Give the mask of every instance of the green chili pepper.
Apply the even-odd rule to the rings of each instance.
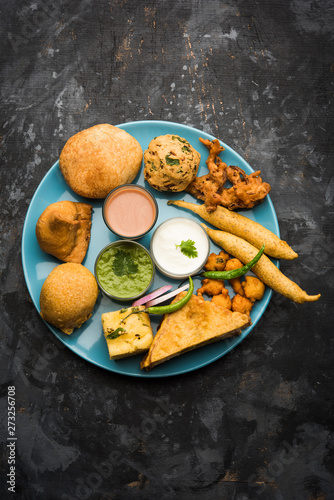
[[[124,318],[120,321],[123,322],[128,317],[132,314],[137,314],[143,312],[150,314],[162,314],[171,313],[176,311],[183,307],[190,299],[193,293],[194,289],[194,284],[192,279],[189,275],[189,288],[185,296],[178,301],[174,303],[168,305],[158,306],[152,306],[141,310],[137,307],[132,308],[131,312]],[[122,309],[121,312],[124,312],[128,309]]]
[[[221,279],[228,280],[233,279],[239,277],[243,275],[251,269],[259,260],[264,251],[265,246],[264,243],[260,250],[254,258],[248,263],[242,267],[234,270],[228,271],[207,271],[200,274],[200,276],[207,278],[216,279]]]
[[[176,311],[184,306],[190,299],[192,295],[194,290],[194,286],[192,278],[189,275],[189,288],[185,296],[183,297],[178,301],[174,303],[168,305],[158,306],[154,306],[146,308],[144,311],[150,314],[163,314],[170,313]]]

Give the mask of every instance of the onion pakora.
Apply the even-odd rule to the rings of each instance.
[[[268,183],[262,181],[259,170],[247,175],[244,170],[236,166],[227,166],[218,155],[224,150],[217,139],[211,141],[200,138],[199,140],[209,149],[209,155],[206,162],[209,173],[200,177],[197,177],[187,186],[186,191],[204,202],[208,212],[214,212],[219,204],[231,210],[244,209],[251,208],[262,202],[272,188]],[[224,187],[227,181],[231,181],[232,187],[228,188]]]

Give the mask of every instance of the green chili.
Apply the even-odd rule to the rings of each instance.
[[[131,308],[131,312],[126,317],[121,320],[121,322],[124,322],[126,318],[133,314],[137,314],[143,312],[150,314],[162,314],[171,313],[176,311],[183,307],[190,299],[193,293],[194,289],[194,284],[190,275],[189,278],[189,288],[185,296],[178,301],[174,303],[168,305],[158,306],[153,306],[145,308],[146,309],[139,310],[139,307],[135,307]],[[128,309],[122,309],[121,312],[124,312]]]
[[[243,275],[251,269],[259,260],[264,251],[265,245],[263,244],[261,248],[254,258],[247,264],[240,268],[228,271],[207,271],[200,274],[200,276],[207,278],[216,279],[221,279],[228,280],[233,279],[239,277]]]
[[[174,303],[168,305],[158,306],[154,306],[146,308],[144,311],[150,314],[164,314],[174,312],[178,310],[184,306],[190,299],[192,295],[194,290],[194,286],[192,278],[189,275],[189,288],[185,296],[183,297],[178,301]]]

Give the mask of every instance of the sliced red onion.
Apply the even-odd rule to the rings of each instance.
[[[170,299],[171,298],[175,296],[181,292],[188,289],[189,287],[189,283],[185,285],[174,290],[167,294],[165,294],[147,302],[146,302],[145,306],[148,307],[149,307],[153,306]]]
[[[139,306],[145,304],[149,301],[165,293],[171,289],[173,285],[166,285],[159,288],[147,295],[133,302],[132,307]]]

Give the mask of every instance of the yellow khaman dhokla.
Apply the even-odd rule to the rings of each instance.
[[[124,310],[120,310],[102,314],[101,319],[105,338],[107,343],[110,359],[119,359],[139,354],[145,352],[149,349],[153,339],[153,334],[149,314],[142,312],[129,315],[131,308]],[[141,306],[137,309],[143,310],[145,306]]]

